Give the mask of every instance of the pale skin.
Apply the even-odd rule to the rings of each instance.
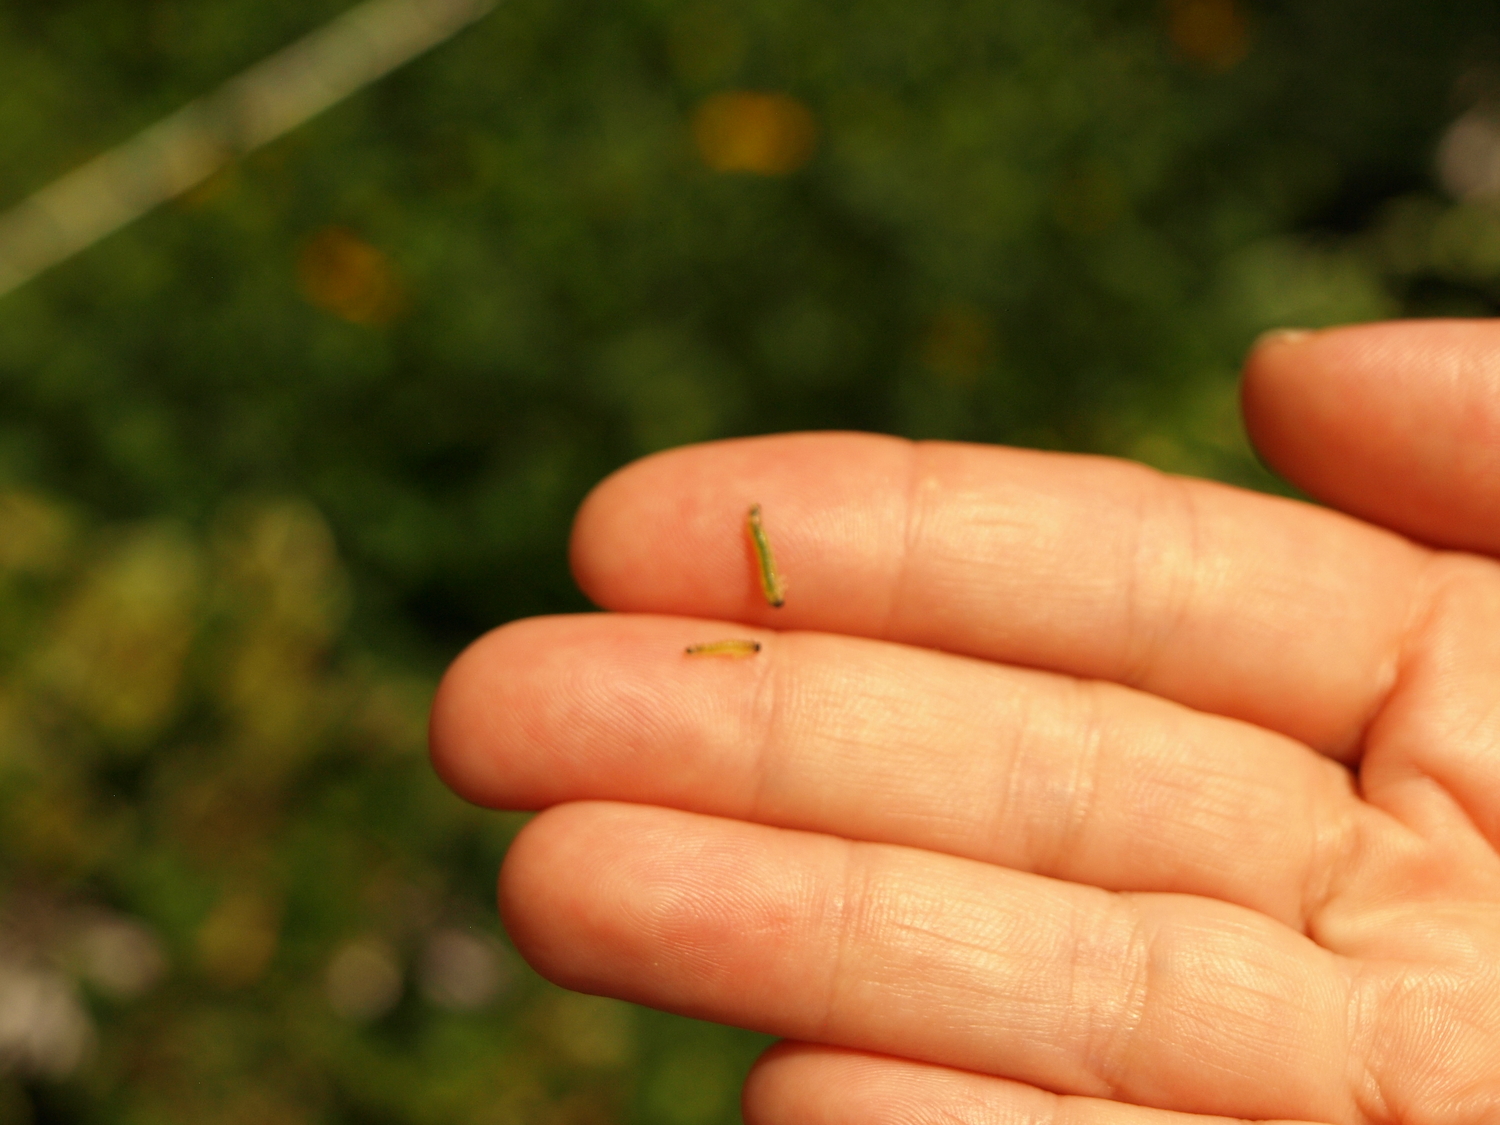
[[[696,446],[646,459],[605,480],[580,510],[571,551],[579,584],[608,614],[523,621],[490,633],[455,662],[434,705],[433,761],[459,794],[489,807],[544,810],[521,832],[501,872],[501,910],[519,950],[559,984],[786,1037],[752,1072],[743,1100],[748,1125],[1185,1125],[1217,1119],[1465,1125],[1500,1122],[1500,534],[1500,324],[1431,321],[1344,329],[1264,342],[1248,360],[1244,398],[1250,433],[1271,464],[1331,508],[1256,495],[1105,459],[854,435],[798,435]],[[767,606],[742,529],[749,503],[760,502],[789,591],[784,609]],[[685,645],[727,635],[761,641],[758,655],[733,661],[684,659]]]

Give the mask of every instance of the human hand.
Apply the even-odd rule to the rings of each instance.
[[[485,806],[543,809],[513,844],[501,878],[502,911],[519,949],[544,975],[566,986],[788,1037],[752,1073],[744,1104],[750,1125],[1059,1121],[1082,1125],[1176,1125],[1192,1115],[1445,1125],[1500,1121],[1500,573],[1500,551],[1500,327],[1454,322],[1351,328],[1264,343],[1247,367],[1246,413],[1258,445],[1293,481],[1363,519],[1102,459],[850,435],[804,435],[712,444],[653,456],[609,478],[583,505],[572,554],[582,588],[614,614],[520,621],[478,641],[446,676],[432,718],[434,762],[454,789]],[[760,502],[789,588],[784,610],[763,603],[741,526],[749,503]],[[738,636],[759,638],[763,651],[745,660],[685,659],[684,645]],[[1419,546],[1382,525],[1473,555]]]

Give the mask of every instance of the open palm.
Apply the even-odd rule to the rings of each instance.
[[[574,535],[574,568],[586,592],[615,614],[522,621],[481,639],[449,671],[433,713],[433,758],[451,786],[483,805],[546,809],[517,838],[502,875],[502,909],[521,952],[560,984],[788,1037],[752,1074],[744,1106],[753,1125],[1061,1122],[1166,1125],[1200,1115],[1324,1122],[1496,1123],[1500,1112],[1500,570],[1486,554],[1500,554],[1500,328],[1453,322],[1348,329],[1266,343],[1251,360],[1246,405],[1260,448],[1295,481],[1353,516],[1100,459],[852,435],[800,435],[693,447],[644,460],[609,479],[585,504]],[[742,526],[757,501],[789,585],[785,609],[764,604]],[[684,645],[740,636],[763,642],[750,659],[685,658]]]

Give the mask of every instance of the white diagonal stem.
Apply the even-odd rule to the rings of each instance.
[[[44,187],[0,217],[0,297],[161,204],[199,184],[232,161],[289,132],[327,108],[440,43],[491,10],[498,0],[367,0],[126,141]]]

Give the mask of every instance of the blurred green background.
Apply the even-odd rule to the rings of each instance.
[[[685,441],[825,426],[1109,453],[1257,487],[1277,487],[1248,452],[1235,412],[1235,369],[1259,330],[1406,315],[1491,315],[1500,296],[1500,69],[1493,0],[1323,0],[1319,3],[1068,0],[509,0],[455,39],[0,302],[0,1121],[21,1123],[503,1123],[715,1125],[737,1120],[737,1084],[765,1039],[563,992],[541,982],[510,953],[493,914],[493,875],[520,818],[467,808],[431,778],[423,755],[425,708],[445,662],[480,631],[525,614],[586,609],[564,567],[569,517],[590,485],[631,458]],[[7,206],[339,13],[341,0],[9,0],[0,7],[0,207]]]

